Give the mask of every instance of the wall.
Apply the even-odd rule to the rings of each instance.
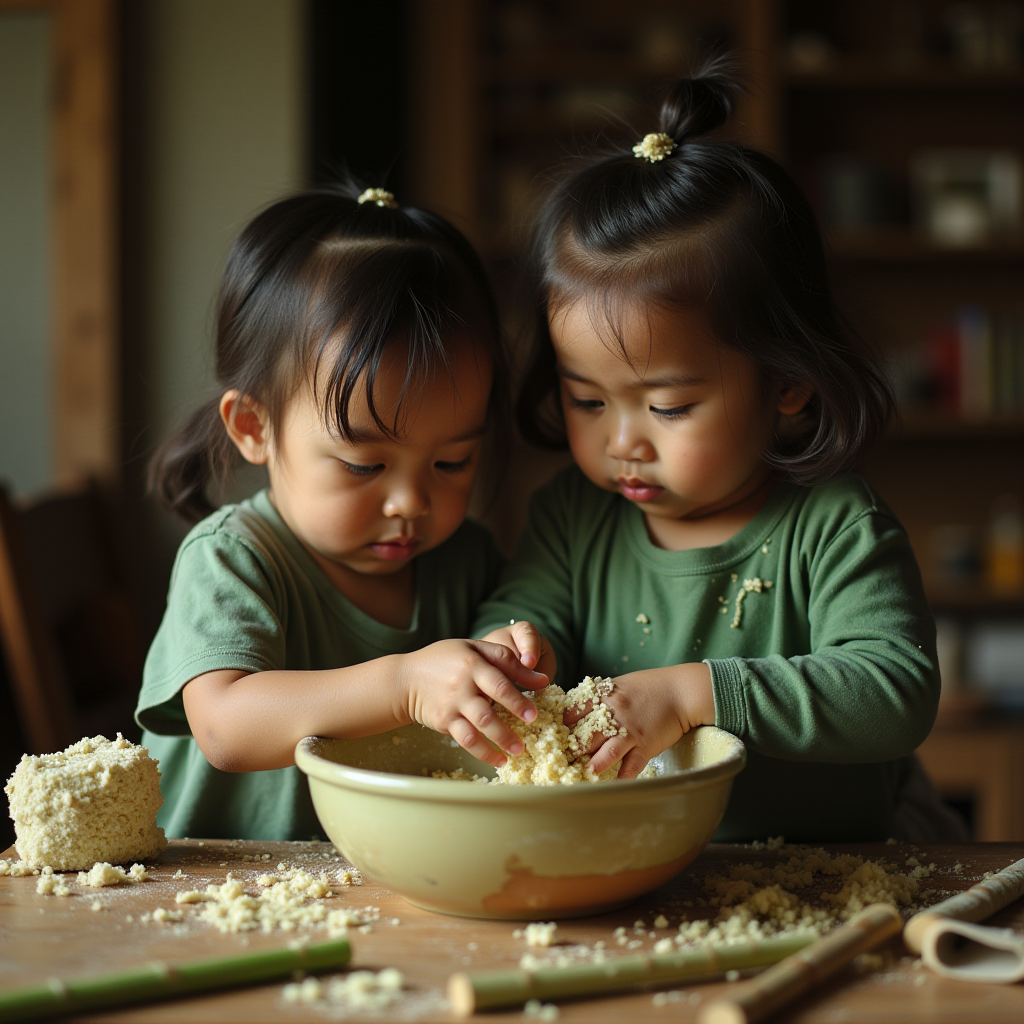
[[[40,12],[0,13],[0,478],[18,494],[42,489],[50,479],[49,301],[50,225],[48,207],[50,176],[49,100],[50,77],[50,16]]]
[[[300,0],[139,0],[125,6],[123,33],[124,70],[124,288],[126,451],[128,486],[138,504],[135,546],[144,555],[146,580],[157,579],[163,592],[169,560],[184,529],[142,497],[142,477],[147,456],[180,416],[199,400],[212,379],[211,323],[217,281],[230,241],[255,211],[275,197],[304,183],[306,167],[305,110],[305,4]]]

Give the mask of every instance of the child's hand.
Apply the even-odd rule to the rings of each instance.
[[[596,736],[590,747],[592,769],[597,775],[622,759],[619,779],[635,778],[652,758],[678,741],[682,735],[698,725],[714,724],[715,714],[710,668],[702,663],[690,663],[658,669],[638,671],[615,678],[613,691],[603,699],[619,725],[627,730],[627,734],[610,737]],[[571,724],[591,709],[587,706],[565,715],[566,724]]]
[[[557,666],[555,656],[547,641],[528,620],[521,620],[493,631],[484,638],[485,641],[502,645],[511,649],[519,658],[523,665],[547,676],[549,681],[554,677]]]
[[[524,721],[532,721],[538,714],[533,704],[517,687],[534,690],[548,684],[547,678],[525,667],[509,647],[482,640],[453,640],[437,642],[413,653],[397,656],[399,660],[397,680],[408,719],[450,736],[476,758],[497,767],[506,762],[501,750],[517,755],[523,751],[522,741],[500,718],[491,702],[496,701]],[[502,748],[497,751],[487,740]]]

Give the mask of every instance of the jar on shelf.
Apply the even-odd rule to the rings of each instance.
[[[1022,516],[1020,499],[1013,495],[1005,495],[995,502],[989,526],[986,556],[986,576],[988,587],[993,593],[1003,596],[1019,595],[1024,593],[1024,516]]]

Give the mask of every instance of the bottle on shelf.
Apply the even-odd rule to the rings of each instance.
[[[1005,495],[996,500],[989,526],[985,566],[987,586],[993,594],[1004,597],[1024,595],[1024,517],[1021,512],[1020,498],[1014,495]]]

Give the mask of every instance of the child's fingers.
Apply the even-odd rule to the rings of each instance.
[[[448,732],[450,736],[474,757],[497,768],[502,766],[507,760],[501,751],[496,749],[484,739],[482,735],[464,718],[457,718],[449,726]]]
[[[570,727],[576,723],[593,709],[593,705],[591,701],[584,702],[584,704],[572,707],[566,710],[563,715],[563,722]]]
[[[475,641],[474,646],[490,666],[497,670],[496,674],[482,676],[496,682],[500,679],[511,682],[524,689],[536,690],[548,685],[549,681],[547,677],[524,666],[514,652],[504,645],[485,641]],[[518,716],[523,717],[514,707],[491,691],[487,691],[493,697]],[[534,706],[525,697],[517,706],[524,710]]]
[[[544,652],[544,643],[543,639],[533,624],[526,620],[521,620],[511,624],[511,634],[518,650],[521,663],[527,668],[536,669]]]
[[[522,721],[527,722],[533,721],[537,716],[537,709],[532,701],[493,666],[486,664],[475,673],[474,679],[481,694],[505,708]],[[488,703],[488,708],[498,721],[502,721]]]
[[[639,746],[634,746],[623,758],[618,777],[620,779],[632,779],[637,777],[644,769],[648,763],[649,759]]]
[[[629,736],[616,735],[605,740],[591,757],[590,765],[595,774],[599,774],[620,760],[636,745],[636,741]]]
[[[467,701],[460,709],[462,717],[494,744],[507,753],[514,755],[521,754],[525,748],[523,742],[501,718],[490,701],[479,695]]]

